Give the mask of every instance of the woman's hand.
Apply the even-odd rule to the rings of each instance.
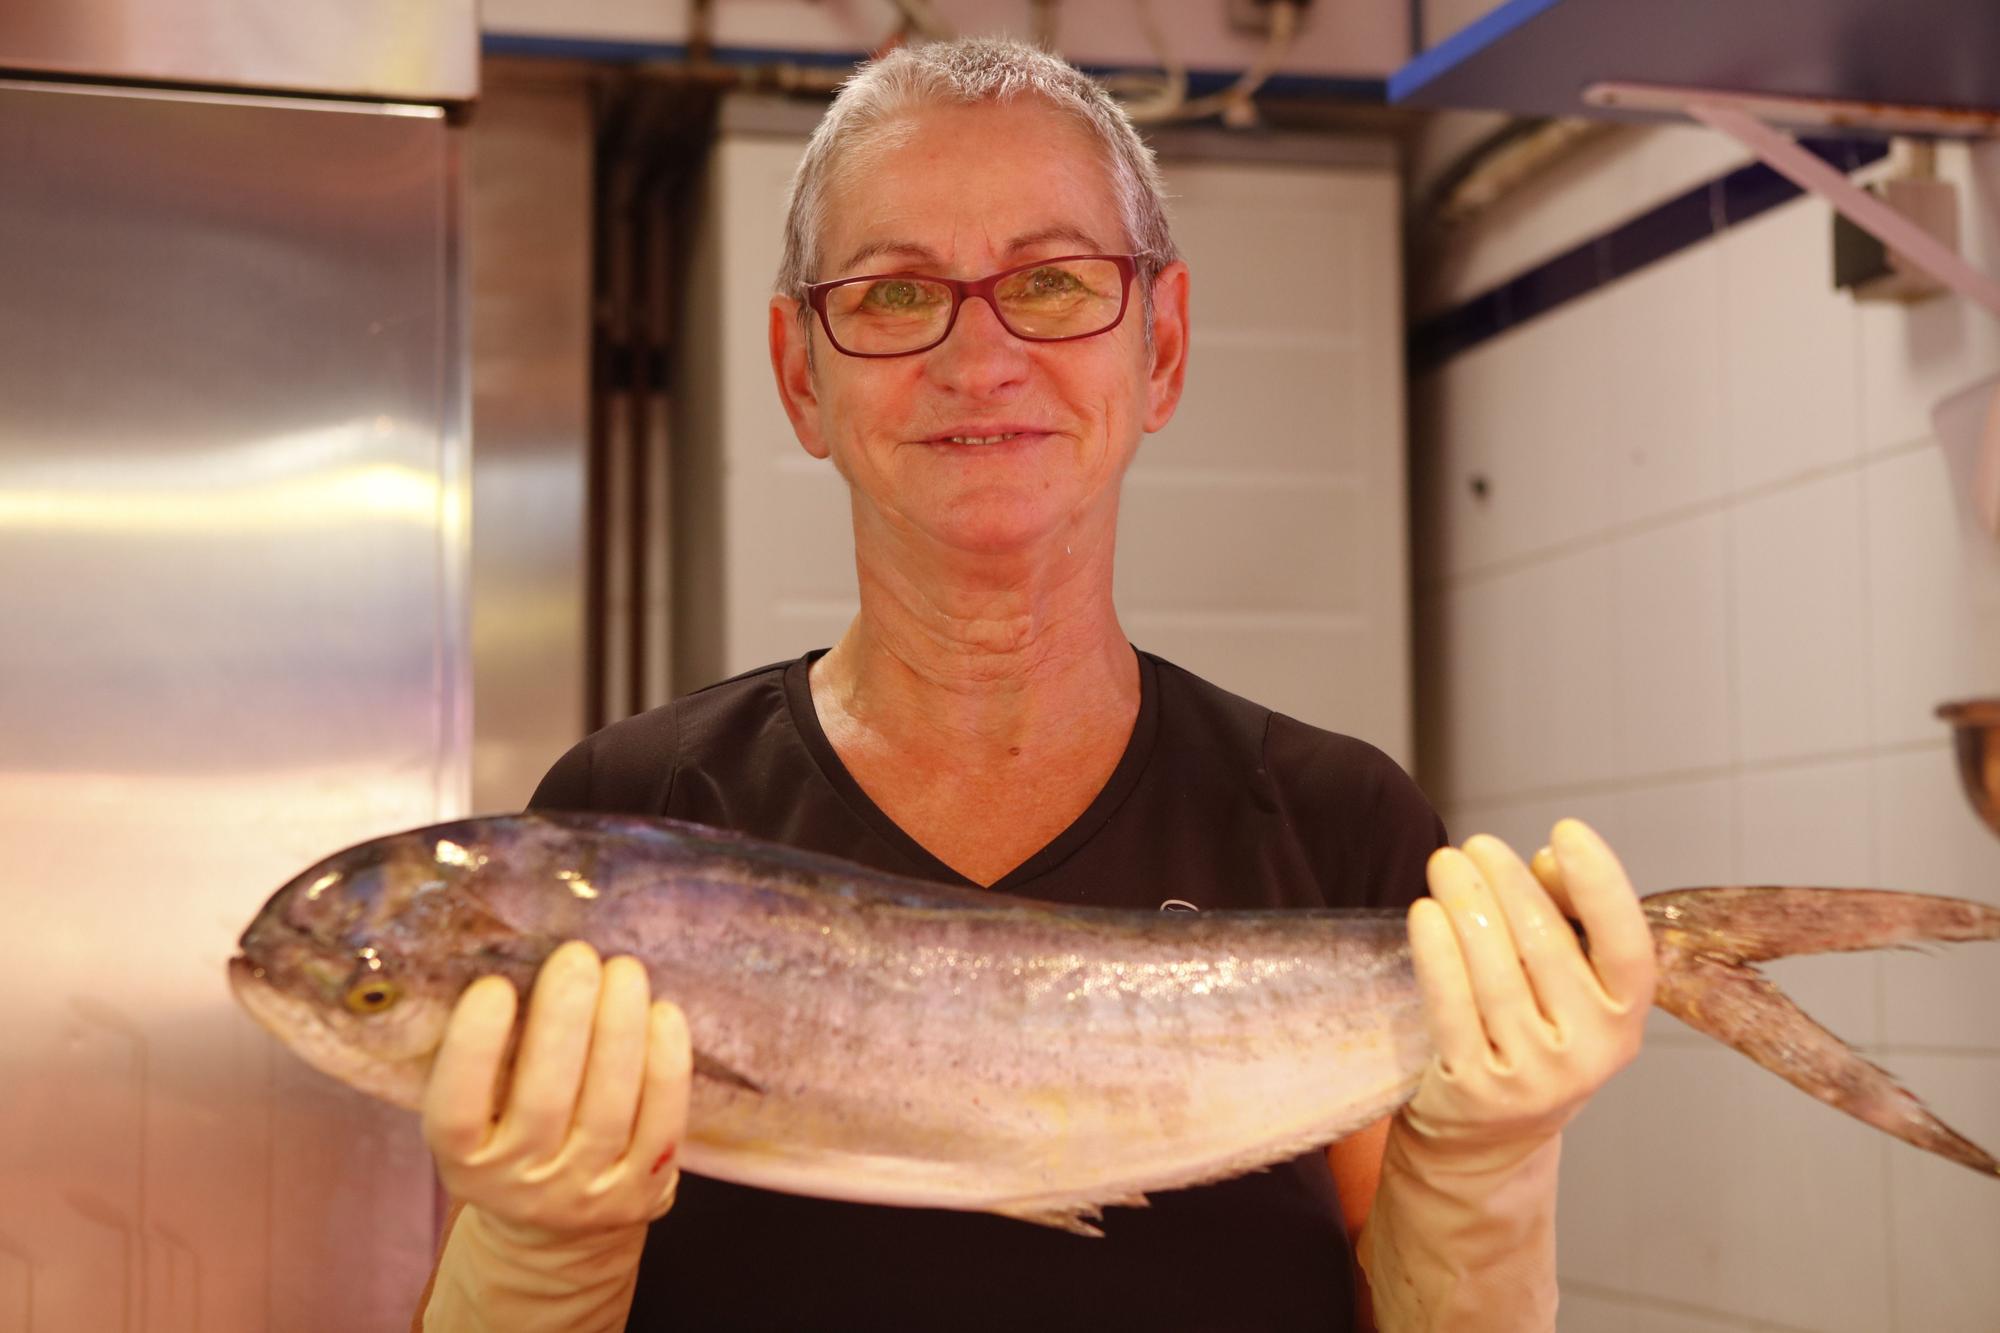
[[[1441,1149],[1516,1146],[1525,1150],[1557,1133],[1597,1089],[1637,1054],[1655,983],[1654,942],[1631,885],[1611,849],[1581,821],[1563,820],[1531,871],[1503,842],[1483,835],[1433,854],[1427,869],[1432,897],[1413,904],[1409,918],[1412,951],[1435,1055],[1405,1115],[1414,1129]],[[1589,939],[1588,955],[1566,917],[1580,920]]]
[[[572,940],[552,952],[537,977],[514,1069],[503,1095],[498,1084],[517,1009],[514,989],[504,978],[485,977],[468,988],[453,1011],[426,1090],[422,1126],[446,1189],[464,1204],[454,1219],[418,1323],[432,1333],[613,1333],[626,1325],[649,1223],[671,1209],[679,1179],[673,1156],[686,1130],[691,1051],[685,1019],[671,1002],[649,1003],[649,979],[637,959],[619,956],[602,965],[590,945]]]
[[[671,1002],[649,1003],[649,982],[642,963],[628,956],[601,963],[590,944],[572,940],[550,954],[536,980],[516,1062],[502,1106],[495,1107],[500,1071],[515,1018],[516,996],[504,978],[484,977],[467,989],[453,1012],[426,1091],[422,1128],[450,1195],[513,1227],[564,1236],[649,1222],[671,1208],[679,1174],[672,1157],[685,1131],[691,1055],[685,1020]]]

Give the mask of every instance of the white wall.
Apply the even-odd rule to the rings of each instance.
[[[1307,721],[1361,736],[1411,763],[1408,588],[1396,169],[1386,142],[1321,140],[1314,164],[1165,157],[1176,236],[1193,269],[1194,330],[1188,390],[1173,425],[1144,441],[1124,491],[1117,579],[1118,606],[1132,640],[1228,688]],[[678,602],[676,688],[683,689],[835,641],[857,607],[849,508],[838,474],[799,448],[770,383],[764,305],[777,264],[785,187],[803,145],[799,134],[726,128],[713,153],[695,249],[697,274],[676,459]],[[747,102],[729,126],[769,115]]]
[[[2000,901],[2000,847],[1959,794],[1936,702],[2000,690],[2000,543],[1977,527],[1955,476],[1970,467],[1969,447],[1933,435],[1932,404],[2000,368],[2000,323],[1953,298],[1909,308],[1856,305],[1829,290],[1829,208],[1811,198],[1790,203],[1462,355],[1415,383],[1420,775],[1459,838],[1485,829],[1532,849],[1564,813],[1591,819],[1618,845],[1642,890],[1733,881],[1889,886]],[[1657,1014],[1646,1051],[1569,1133],[1561,1219],[1564,1332],[1765,1329],[1942,1333],[2000,1327],[2000,1187],[1825,1109],[1721,1047]],[[1804,1005],[1900,1075],[1956,1129],[2000,1147],[2000,960],[1990,948],[1807,961],[1773,969]],[[1464,240],[1450,273],[1432,275],[1427,306],[1447,305],[1742,160],[1699,129],[1638,132],[1489,218]],[[1959,184],[1971,259],[2000,269],[2000,145],[1944,148],[1940,169]]]
[[[1363,737],[1408,764],[1413,762],[1398,232],[1399,190],[1393,155],[1380,145],[1343,166],[1164,158],[1176,240],[1190,265],[1193,323],[1187,391],[1171,425],[1144,441],[1128,477],[1122,504],[1117,589],[1121,619],[1134,642],[1234,691],[1317,725]]]
[[[873,50],[893,32],[900,19],[888,0],[716,0],[714,39],[718,45],[797,51]],[[1345,77],[1383,77],[1408,55],[1409,13],[1407,0],[1322,0],[1307,13],[1281,69],[1285,73]],[[671,0],[482,0],[481,25],[485,32],[653,43],[686,41],[688,4]],[[1229,0],[1152,0],[1154,13],[1171,50],[1190,68],[1238,70],[1251,62],[1264,45],[1261,36],[1233,30],[1227,21]],[[1058,46],[1063,55],[1077,63],[1151,67],[1156,63],[1130,0],[1065,0],[1059,11]],[[932,10],[956,32],[1031,34],[1030,0],[933,0]]]

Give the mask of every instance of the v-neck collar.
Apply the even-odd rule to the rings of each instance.
[[[809,674],[812,664],[828,650],[823,648],[809,652],[785,669],[784,689],[793,725],[823,776],[848,807],[883,840],[903,853],[922,877],[953,884],[978,887],[975,882],[947,864],[896,824],[868,795],[844,765],[821,726],[810,692]],[[1140,704],[1130,737],[1114,771],[1088,807],[1063,831],[987,888],[997,892],[1009,891],[1055,868],[1099,830],[1131,792],[1146,767],[1157,733],[1158,691],[1154,659],[1135,649],[1140,681]]]

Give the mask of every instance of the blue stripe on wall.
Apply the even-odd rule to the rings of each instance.
[[[1442,313],[1422,321],[1409,330],[1408,367],[1412,375],[1432,369],[1475,346],[1607,284],[1684,250],[1802,194],[1801,189],[1760,161],[1713,179]],[[1850,172],[1883,158],[1890,149],[1880,140],[1801,139],[1799,143],[1827,162]]]

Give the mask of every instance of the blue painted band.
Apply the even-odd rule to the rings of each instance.
[[[1760,162],[1737,169],[1664,202],[1640,216],[1584,242],[1451,309],[1419,322],[1409,332],[1406,351],[1411,375],[1427,372],[1485,341],[1630,274],[1705,241],[1803,193],[1800,188]],[[1829,163],[1850,173],[1887,155],[1888,145],[1878,140],[1801,139],[1799,143]]]

